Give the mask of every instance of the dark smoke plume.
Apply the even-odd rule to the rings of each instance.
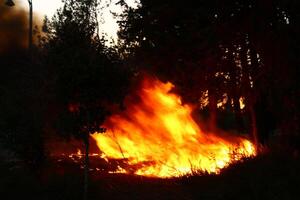
[[[1,0],[0,7],[0,53],[16,51],[23,49],[27,47],[28,37],[28,14],[26,11],[18,9],[14,7],[10,7],[6,6]]]

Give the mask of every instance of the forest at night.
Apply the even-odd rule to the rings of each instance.
[[[35,14],[35,0],[24,0],[29,9],[16,9],[21,0],[0,0],[0,199],[39,199],[48,200],[134,199],[138,200],[157,199],[203,200],[240,199],[299,199],[300,157],[299,79],[300,57],[300,2],[293,0],[186,0],[138,0],[135,7],[129,0],[62,0],[62,5],[51,18]],[[106,26],[114,27],[113,22],[105,21],[103,13],[117,5],[120,11],[109,11],[119,26],[116,38],[111,39],[105,32]]]

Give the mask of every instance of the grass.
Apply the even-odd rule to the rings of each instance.
[[[119,174],[108,174],[95,172],[91,172],[90,179],[89,195],[90,199],[105,199],[114,200],[125,199],[136,200],[171,199],[194,200],[194,199],[209,200],[213,199],[220,200],[249,199],[253,200],[260,199],[268,200],[285,199],[300,199],[299,191],[300,185],[300,163],[299,159],[280,152],[261,155],[253,159],[246,160],[231,166],[223,171],[220,175],[201,175],[186,176],[179,178],[168,179],[148,178],[139,176]],[[38,172],[33,172],[23,168],[18,168],[10,170],[6,164],[0,164],[1,175],[0,184],[0,194],[1,199],[14,199],[65,200],[76,200],[82,199],[83,172],[80,167],[70,163],[48,163],[45,167]]]

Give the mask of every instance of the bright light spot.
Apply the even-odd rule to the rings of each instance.
[[[99,12],[99,18],[101,14],[103,18],[104,23],[100,23],[100,28],[101,32],[105,35],[107,39],[111,39],[116,40],[117,38],[117,32],[119,29],[119,27],[117,23],[117,19],[114,18],[112,13],[118,13],[118,14],[122,12],[121,6],[115,4],[120,1],[118,0],[108,0],[104,1],[101,1],[101,5],[99,6],[105,6],[110,3],[109,7],[105,8],[100,14]],[[45,15],[51,18],[59,8],[63,6],[63,4],[61,0],[33,0],[33,9],[35,17],[34,25],[35,24],[41,24]],[[14,1],[16,5],[16,9],[23,9],[28,10],[28,4],[27,0],[14,0]],[[127,2],[129,6],[133,8],[137,8],[139,4],[139,0],[125,0],[125,2]]]
[[[228,97],[227,93],[224,93],[222,96],[222,100],[221,98],[217,104],[217,108],[220,108],[225,109],[225,106],[228,101]]]
[[[61,1],[62,0],[50,0],[52,1],[46,0],[33,0],[33,9],[39,16],[40,14],[42,19],[43,18],[42,16],[46,15],[49,17],[53,16],[53,15],[57,9],[61,7],[63,5]],[[16,1],[15,2],[16,6],[20,5],[22,7],[25,9],[28,9],[28,4],[27,0],[18,0]]]
[[[208,90],[204,91],[206,92],[202,92],[202,94],[199,100],[200,106],[201,109],[207,106],[209,102],[208,99]]]
[[[240,97],[239,100],[240,108],[242,111],[245,107],[245,97]]]

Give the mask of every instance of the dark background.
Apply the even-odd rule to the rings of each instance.
[[[194,116],[195,120],[203,122],[206,130],[220,129],[242,135],[248,135],[261,150],[256,158],[234,165],[217,176],[196,174],[171,180],[152,179],[127,175],[114,175],[90,173],[90,183],[89,195],[91,199],[107,198],[114,199],[291,199],[297,199],[297,194],[299,171],[299,89],[298,85],[300,51],[299,46],[300,25],[299,2],[295,0],[249,0],[171,1],[141,0],[138,9],[132,9],[123,0],[119,1],[125,11],[118,17],[120,28],[118,45],[106,46],[105,39],[97,34],[98,25],[95,1],[78,1],[66,0],[62,9],[57,12],[54,18],[45,20],[41,31],[35,31],[35,44],[32,49],[28,49],[28,27],[26,11],[16,11],[1,3],[0,8],[0,169],[0,195],[13,199],[24,197],[34,199],[78,199],[82,198],[83,171],[79,166],[67,160],[59,164],[51,158],[51,146],[64,144],[63,151],[72,151],[82,144],[81,149],[91,146],[93,152],[93,144],[87,139],[90,133],[101,130],[101,124],[108,116],[118,110],[126,109],[123,103],[124,97],[135,89],[144,72],[154,75],[164,81],[171,81],[176,87],[174,92],[182,96],[184,102],[196,105]],[[216,107],[226,93],[229,100],[221,107]],[[240,96],[245,99],[245,108],[241,109],[239,105]],[[198,102],[204,97],[208,99],[208,106]]]

